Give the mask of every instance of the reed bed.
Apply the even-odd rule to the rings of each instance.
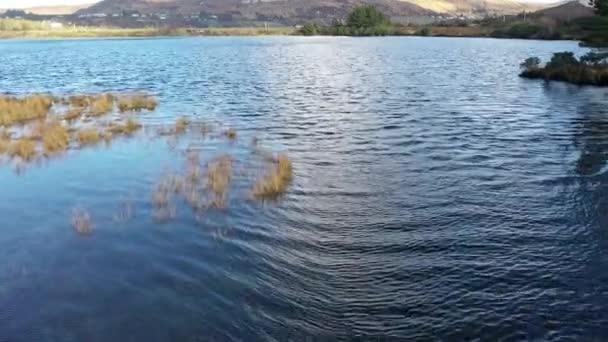
[[[53,104],[53,97],[48,95],[34,95],[22,98],[11,96],[0,96],[0,125],[8,126],[26,122],[32,120],[45,118]]]

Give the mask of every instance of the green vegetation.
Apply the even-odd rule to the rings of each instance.
[[[562,81],[579,85],[608,86],[608,53],[601,53],[591,52],[579,59],[576,58],[572,52],[555,53],[549,62],[545,66],[541,66],[541,62],[539,58],[533,57],[526,59],[521,65],[522,71],[520,76],[526,78]]]
[[[300,34],[308,36],[313,35],[326,35],[349,36],[382,36],[396,33],[394,26],[391,24],[390,19],[381,12],[372,6],[361,6],[356,8],[349,14],[345,25],[336,19],[331,26],[320,26],[314,23],[310,23],[303,26],[299,31]]]

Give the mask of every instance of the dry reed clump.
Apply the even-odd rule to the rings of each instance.
[[[164,222],[168,220],[176,217],[176,207],[171,204],[171,193],[177,191],[170,184],[164,181],[157,185],[156,189],[152,192],[152,196],[151,196],[153,208],[153,216],[156,221],[160,222]]]
[[[118,222],[125,222],[131,220],[135,215],[135,210],[133,201],[125,201],[120,203],[118,210],[114,217],[114,220]]]
[[[88,108],[91,103],[91,98],[90,96],[82,95],[73,95],[69,97],[68,96],[68,101],[67,101],[71,107],[78,108]]]
[[[173,126],[169,128],[161,128],[158,130],[158,134],[163,136],[176,135],[180,135],[186,132],[187,128],[190,123],[187,119],[183,117],[179,117]]]
[[[53,104],[53,97],[48,95],[33,95],[21,98],[10,96],[0,96],[0,125],[12,125],[17,123],[21,123],[35,119],[38,119],[46,117]]]
[[[224,131],[224,135],[229,139],[231,140],[235,140],[237,136],[237,132],[236,129],[232,128],[228,128],[228,129]]]
[[[78,108],[71,108],[64,114],[63,119],[67,121],[73,121],[79,118],[83,115],[84,111],[84,108],[80,107],[76,107]]]
[[[179,117],[176,121],[174,129],[176,134],[181,134],[185,132],[187,127],[189,123],[189,121],[183,117]]]
[[[11,157],[20,157],[22,160],[27,161],[31,160],[36,154],[36,145],[34,141],[28,138],[21,138],[21,139],[11,142],[8,148],[8,152]]]
[[[274,198],[279,196],[285,192],[293,177],[293,170],[292,163],[286,154],[279,154],[276,159],[272,163],[272,165],[264,177],[254,184],[252,191],[252,195],[257,198]]]
[[[57,121],[52,121],[47,123],[42,132],[42,142],[44,150],[46,154],[52,154],[60,152],[65,150],[68,148],[70,141],[70,136],[68,130]]]
[[[0,130],[0,154],[6,153],[9,149],[11,137],[9,132],[5,130]]]
[[[76,139],[79,143],[81,145],[86,145],[95,144],[102,140],[104,136],[98,129],[94,128],[84,128],[76,132]]]
[[[110,94],[104,94],[92,97],[91,96],[91,100],[89,116],[99,116],[104,115],[112,111],[114,106],[114,96]]]
[[[231,181],[232,163],[232,158],[229,156],[223,156],[213,161],[208,164],[207,177],[207,189],[211,191],[212,198],[211,199],[211,205],[215,207],[222,208],[226,206],[226,194]]]
[[[82,235],[88,235],[92,233],[92,224],[91,220],[90,215],[85,209],[79,208],[75,208],[72,212],[71,223],[76,232]]]
[[[122,96],[118,97],[118,107],[121,112],[136,111],[140,111],[145,109],[151,111],[155,110],[159,102],[153,97],[148,96],[139,94],[141,95],[132,95]]]
[[[128,135],[140,129],[142,126],[140,123],[133,119],[129,118],[124,124],[114,123],[113,123],[108,127],[107,131],[112,134],[121,134]]]

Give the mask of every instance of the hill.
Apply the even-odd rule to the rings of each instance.
[[[197,15],[203,20],[217,18],[218,20],[227,22],[260,21],[280,22],[286,24],[294,24],[315,21],[326,24],[335,18],[344,18],[354,7],[362,5],[373,5],[391,17],[431,16],[434,12],[408,2],[393,0],[201,0],[104,0],[90,7],[77,12],[77,16],[93,18],[108,17],[116,18],[130,12],[132,16],[141,18],[151,16],[169,21],[178,19],[179,17],[191,19]]]
[[[75,13],[80,10],[85,9],[93,5],[92,4],[74,5],[67,5],[51,6],[47,6],[33,7],[24,9],[25,12],[34,14],[39,15],[69,15]]]
[[[593,9],[587,6],[582,5],[579,1],[572,1],[553,7],[543,9],[534,13],[534,17],[539,17],[550,18],[559,22],[569,22],[569,21],[581,18],[593,17],[595,14]]]
[[[409,2],[434,12],[451,15],[482,15],[505,14],[516,14],[524,11],[529,12],[539,10],[547,5],[527,3],[511,0],[400,0]]]

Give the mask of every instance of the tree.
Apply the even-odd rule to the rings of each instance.
[[[608,16],[608,0],[589,0],[591,5],[595,8],[597,13],[602,16]]]
[[[350,14],[347,19],[347,26],[354,28],[368,28],[380,26],[385,25],[390,25],[390,20],[382,13],[372,6],[361,6],[355,8]]]

